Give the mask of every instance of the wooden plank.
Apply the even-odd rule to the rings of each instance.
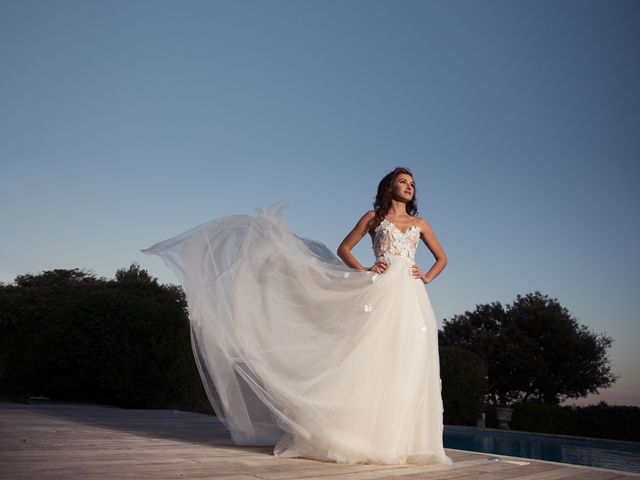
[[[305,459],[273,457],[273,446],[247,447],[234,445],[222,423],[212,416],[173,410],[122,409],[104,406],[73,404],[34,404],[0,403],[0,480],[44,479],[154,479],[201,478],[231,480],[268,480],[315,479],[364,480],[429,478],[435,480],[463,479],[468,480],[556,480],[640,478],[640,475],[617,471],[458,450],[446,449],[454,465],[349,465]]]

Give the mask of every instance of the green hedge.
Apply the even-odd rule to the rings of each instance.
[[[171,408],[212,413],[192,356],[186,301],[183,289],[170,285],[159,285],[133,266],[128,272],[121,272],[118,280],[101,280],[85,276],[64,275],[54,281],[45,281],[40,277],[28,277],[23,285],[2,285],[0,292],[0,391],[11,394],[44,395],[54,400],[83,401],[132,408]]]
[[[515,406],[510,424],[510,429],[555,434],[574,435],[632,441],[640,441],[640,407],[628,406],[609,405],[604,402],[594,405],[580,407],[553,405],[546,404],[535,401],[527,401]]]
[[[487,369],[483,360],[473,352],[454,346],[446,347],[439,347],[440,361],[440,371],[442,382],[442,391],[444,411],[444,423],[459,425],[476,425],[479,414],[482,409],[483,396],[485,392]]]
[[[55,400],[80,401],[134,408],[173,408],[213,413],[196,368],[191,349],[188,315],[183,288],[170,285],[160,285],[144,271],[133,264],[128,271],[119,270],[115,280],[98,279],[78,270],[60,270],[48,271],[36,276],[19,276],[15,285],[0,285],[0,391],[13,394],[43,395]],[[474,425],[481,405],[486,369],[481,359],[472,353],[456,347],[441,347],[440,354],[445,423]]]
[[[19,277],[16,285],[0,285],[0,392],[18,395],[44,395],[55,400],[80,401],[131,408],[171,408],[214,414],[205,393],[192,355],[186,298],[182,288],[172,285],[160,285],[143,270],[133,266],[117,273],[116,280],[97,279],[76,270],[55,270],[40,275]],[[510,426],[515,430],[596,437],[640,441],[640,408],[631,406],[610,406],[605,403],[586,407],[559,406],[531,401],[515,405]],[[439,351],[445,424],[475,425],[480,411],[487,411],[486,427],[496,427],[495,410],[482,404],[486,386],[487,367],[479,356],[462,348],[440,346]]]

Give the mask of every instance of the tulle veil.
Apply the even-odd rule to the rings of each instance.
[[[362,287],[369,285],[371,272],[355,272],[347,266],[321,242],[296,236],[281,217],[287,203],[279,202],[266,209],[256,209],[256,215],[231,215],[203,223],[183,233],[144,249],[143,253],[159,256],[179,279],[187,295],[193,353],[205,390],[218,418],[228,429],[234,442],[239,445],[274,445],[288,430],[308,439],[309,431],[295,420],[300,414],[316,419],[313,405],[305,405],[300,385],[331,370],[333,356],[354,333],[348,323],[340,323],[349,312],[328,308],[322,301],[337,294],[344,305],[350,305],[349,297],[362,295]],[[343,282],[348,279],[350,291],[345,292]]]

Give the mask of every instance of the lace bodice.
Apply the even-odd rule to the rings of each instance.
[[[411,260],[415,260],[415,254],[420,236],[421,228],[415,225],[404,231],[402,231],[393,223],[383,219],[376,229],[374,234],[373,247],[376,261],[392,255],[398,255],[410,258]]]

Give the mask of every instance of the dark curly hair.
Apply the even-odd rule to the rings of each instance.
[[[375,217],[372,227],[375,228],[383,221],[391,206],[392,194],[392,187],[399,174],[409,174],[413,179],[413,175],[409,169],[401,167],[397,167],[383,178],[379,183],[374,205]],[[414,194],[412,199],[406,205],[406,210],[409,215],[416,216],[418,212],[417,206],[416,189],[414,186]]]

